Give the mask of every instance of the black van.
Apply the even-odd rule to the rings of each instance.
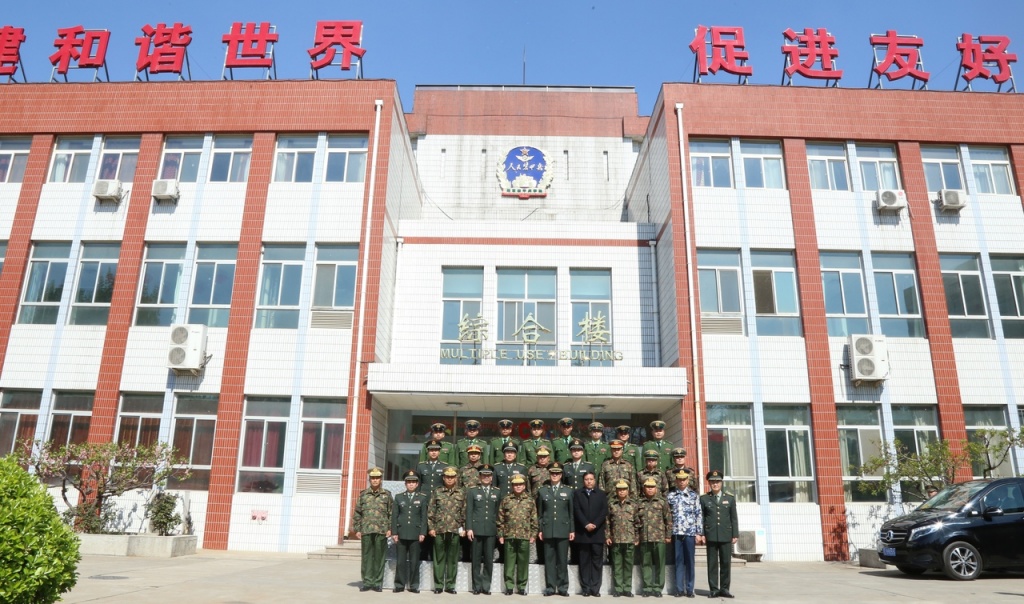
[[[921,574],[928,570],[943,570],[948,577],[958,580],[974,580],[984,570],[1024,567],[1024,478],[1003,478],[971,481],[948,486],[909,514],[885,522],[880,531],[878,549],[880,559],[907,574]]]

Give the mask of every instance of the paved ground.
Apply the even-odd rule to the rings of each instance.
[[[484,597],[465,593],[454,595],[359,592],[359,564],[353,561],[309,560],[303,555],[263,554],[201,550],[197,555],[165,560],[87,555],[80,564],[78,584],[62,601],[72,603],[134,604],[191,603],[244,604],[271,603],[334,603],[349,596],[361,603],[462,601]],[[765,563],[749,564],[733,571],[734,602],[951,602],[962,604],[973,602],[1024,602],[1024,574],[988,574],[973,582],[954,582],[932,572],[920,577],[908,577],[895,570],[866,569],[838,563]],[[706,570],[697,568],[697,601],[707,601]],[[494,604],[519,600],[518,596],[493,595],[485,600]],[[545,602],[566,601],[558,596]],[[572,596],[571,601],[583,601],[580,596]],[[531,601],[542,596],[530,595]]]

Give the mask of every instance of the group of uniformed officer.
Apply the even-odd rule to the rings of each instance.
[[[454,593],[461,538],[464,558],[470,560],[472,593],[490,594],[495,548],[504,564],[504,594],[526,594],[530,544],[537,544],[537,562],[545,564],[545,595],[568,595],[568,565],[570,541],[596,543],[600,550],[607,543],[613,570],[613,595],[632,597],[631,582],[635,546],[640,550],[644,596],[662,596],[667,545],[676,541],[677,596],[693,597],[693,544],[707,542],[711,596],[729,597],[729,560],[738,532],[734,497],[721,492],[721,472],[713,471],[706,476],[712,491],[697,499],[693,471],[685,464],[686,450],[664,440],[665,422],[651,422],[652,438],[639,447],[628,442],[632,428],[619,425],[615,441],[603,442],[604,426],[596,421],[589,425],[590,440],[585,443],[572,435],[574,420],[565,417],[557,423],[562,436],[547,440],[543,420],[530,421],[531,438],[521,442],[512,436],[513,421],[501,420],[498,424],[501,435],[487,442],[479,438],[480,424],[476,419],[465,422],[466,437],[453,444],[443,440],[448,428],[441,422],[431,425],[432,438],[423,445],[417,468],[404,473],[405,491],[393,497],[381,487],[383,471],[375,467],[369,471],[370,487],[359,494],[352,525],[362,542],[362,591],[381,591],[388,539],[395,541],[397,557],[394,592],[418,592],[420,557],[433,559],[434,593]],[[589,503],[592,493],[608,502],[604,518],[584,520],[579,501]],[[583,595],[600,595],[600,575],[586,570],[580,561],[581,584],[588,573]]]

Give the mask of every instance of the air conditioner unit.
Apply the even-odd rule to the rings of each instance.
[[[898,189],[882,189],[877,191],[876,206],[879,211],[889,211],[898,212],[907,206],[905,191]]]
[[[740,530],[738,539],[736,545],[736,553],[743,554],[766,554],[766,530],[762,528],[754,530]]]
[[[113,179],[101,179],[94,182],[92,193],[95,198],[101,202],[106,202],[119,203],[122,198],[122,184],[119,180]]]
[[[171,326],[168,353],[168,367],[173,370],[197,372],[205,366],[206,360],[207,326],[200,324],[178,324]]]
[[[157,203],[176,203],[179,197],[179,189],[177,180],[169,179],[160,179],[153,182],[152,191],[152,195]]]
[[[939,193],[939,201],[940,209],[944,211],[959,211],[966,206],[967,200],[966,194],[962,191],[953,189],[942,189]]]
[[[855,385],[863,381],[869,381],[876,382],[885,380],[889,373],[889,363],[885,336],[879,335],[849,335],[850,371],[850,376]]]

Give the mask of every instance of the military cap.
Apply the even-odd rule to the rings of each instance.
[[[482,449],[479,445],[473,444],[467,448],[467,454],[471,454],[475,453],[479,454],[482,453]]]
[[[588,425],[588,431],[592,432],[597,431],[604,431],[604,425],[599,422],[594,422]]]
[[[678,457],[687,457],[687,450],[683,447],[678,447],[671,450],[671,455],[673,458]]]
[[[447,466],[443,472],[443,477],[454,477],[458,476],[458,470],[453,466]]]
[[[534,419],[529,422],[530,429],[544,428],[545,424],[543,420],[538,419]]]
[[[710,482],[713,481],[723,481],[723,473],[719,470],[711,470],[706,475],[706,480]]]
[[[569,449],[583,449],[585,448],[582,442],[578,439],[573,439],[569,445]]]
[[[515,445],[510,442],[503,447],[503,452],[505,452],[512,451],[517,452],[518,450]]]
[[[476,420],[469,420],[465,422],[465,428],[468,430],[480,430],[480,422]]]
[[[574,425],[574,421],[572,418],[566,417],[565,418],[561,418],[558,422],[560,426],[565,427],[570,427]]]
[[[493,470],[492,466],[486,464],[478,468],[478,475],[493,475]]]
[[[627,489],[629,488],[629,484],[624,480],[619,480],[614,485],[616,489]]]
[[[405,473],[404,478],[403,476],[405,482],[419,482],[420,479],[417,473],[413,470],[409,470],[409,471]]]
[[[550,456],[550,450],[546,447],[542,446],[536,450],[536,454],[538,457],[545,456]]]
[[[650,477],[645,480],[643,484],[643,487],[647,488],[648,487],[657,487],[659,482],[652,477]]]
[[[511,420],[505,419],[501,419],[498,423],[499,428],[512,428],[514,424]]]
[[[526,478],[521,474],[516,474],[511,478],[510,483],[514,485],[519,484],[526,484]]]
[[[563,469],[562,464],[558,462],[553,462],[549,468],[549,473],[562,473]]]
[[[650,422],[650,426],[652,430],[664,430],[666,426],[664,421],[657,420]]]
[[[434,440],[430,440],[426,445],[427,450],[439,450],[442,448],[440,443],[438,441]]]
[[[649,460],[650,459],[659,459],[660,457],[659,453],[656,450],[651,449],[644,451],[644,458]]]
[[[617,435],[618,434],[622,434],[631,432],[632,428],[630,426],[626,425],[621,425],[616,428]]]
[[[615,449],[622,449],[624,445],[622,441],[617,439],[613,440],[609,443],[610,448]]]
[[[674,474],[674,478],[677,480],[688,480],[690,475],[685,471],[680,470],[680,471]]]
[[[444,432],[446,431],[446,427],[444,423],[438,422],[433,424],[432,424],[431,428],[432,432]]]
[[[383,471],[378,467],[374,467],[368,470],[368,474],[370,478],[381,478],[383,475]]]

